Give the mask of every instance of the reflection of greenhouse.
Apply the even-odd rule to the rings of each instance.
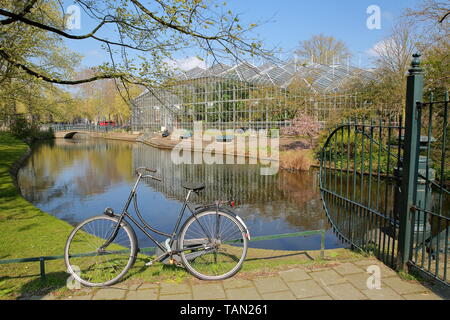
[[[267,63],[257,67],[245,62],[232,66],[218,64],[207,69],[196,68],[178,74],[175,84],[151,91],[145,91],[133,101],[132,124],[134,130],[160,130],[162,126],[169,128],[192,128],[193,121],[202,121],[207,128],[255,128],[271,128],[289,125],[297,110],[305,109],[319,121],[324,121],[334,109],[347,110],[363,106],[363,102],[354,94],[345,93],[342,89],[347,79],[355,77],[371,78],[371,73],[348,65],[325,65],[317,64],[303,65],[292,60],[281,65]]]
[[[266,176],[260,175],[260,165],[239,164],[227,165],[208,165],[204,164],[194,165],[185,164],[177,165],[172,160],[170,151],[156,150],[152,147],[141,144],[133,145],[132,155],[134,168],[142,166],[158,169],[157,175],[163,178],[163,182],[156,181],[151,179],[146,179],[146,183],[156,190],[163,193],[166,197],[183,201],[187,191],[181,187],[184,182],[204,182],[207,188],[201,192],[201,202],[212,202],[216,200],[234,199],[240,203],[252,204],[264,201],[274,201],[283,200],[300,186],[295,186],[298,181],[282,180],[278,175]],[[300,202],[306,202],[315,197],[318,198],[317,175],[312,173],[309,177],[304,177],[302,183],[306,183],[309,187],[314,186],[314,195],[310,195]]]

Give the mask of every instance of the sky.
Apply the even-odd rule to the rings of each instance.
[[[239,13],[242,24],[256,23],[260,25],[255,30],[256,35],[263,40],[266,47],[271,48],[275,47],[280,48],[286,53],[279,55],[279,58],[286,59],[291,58],[295,49],[301,40],[308,40],[311,36],[321,33],[334,37],[345,42],[353,55],[351,64],[358,67],[367,68],[373,66],[373,47],[389,35],[391,28],[402,14],[406,8],[415,7],[421,0],[314,0],[229,0],[226,5],[235,13]],[[97,65],[101,62],[108,60],[108,56],[93,39],[86,41],[67,41],[67,45],[84,56],[82,64],[87,67]],[[197,66],[204,67],[205,63],[193,57],[200,53],[191,50],[179,54],[176,58],[182,68],[187,69]],[[367,21],[373,15],[374,11],[366,12],[370,6],[377,6],[380,11],[380,28],[370,30],[367,26]],[[80,29],[71,31],[75,34],[81,34],[89,32],[95,24],[81,11]],[[69,0],[64,2],[66,8],[73,3]]]

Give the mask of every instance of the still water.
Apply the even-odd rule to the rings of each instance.
[[[163,182],[152,180],[143,180],[138,191],[138,199],[140,211],[152,226],[166,232],[171,232],[187,190],[181,187],[182,181],[195,182],[205,182],[206,188],[199,196],[193,195],[190,201],[196,203],[211,203],[215,200],[235,200],[237,205],[236,211],[245,220],[252,236],[269,235],[319,229],[327,226],[318,187],[318,177],[316,171],[293,173],[280,170],[278,174],[271,176],[260,176],[260,166],[251,164],[177,165],[171,161],[171,152],[154,148],[144,144],[100,139],[56,139],[55,141],[36,145],[30,157],[18,173],[18,180],[23,196],[39,208],[73,225],[89,217],[101,214],[106,206],[112,207],[116,213],[120,212],[135,181],[134,169],[141,166],[156,168]],[[251,241],[250,246],[256,248],[291,250],[314,250],[320,248],[320,236],[300,237],[261,241]],[[326,235],[326,249],[344,246],[329,230]],[[141,248],[154,245],[135,227]],[[130,206],[129,212],[134,214],[134,207]]]

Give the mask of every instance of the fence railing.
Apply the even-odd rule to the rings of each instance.
[[[407,81],[405,119],[400,118],[393,121],[383,122],[361,122],[355,121],[339,126],[331,132],[321,151],[320,188],[325,210],[333,229],[343,240],[348,242],[354,247],[371,252],[388,265],[398,269],[413,269],[449,287],[449,251],[450,193],[448,189],[450,180],[449,144],[448,109],[448,93],[438,92],[439,99],[431,95],[429,101],[423,102],[423,73],[420,67],[419,55],[415,53]]]
[[[108,132],[121,131],[126,130],[125,128],[116,126],[103,126],[91,124],[45,124],[41,126],[41,129],[46,130],[50,128],[51,127],[55,132],[62,131],[76,131],[97,132]]]
[[[307,231],[291,233],[271,235],[261,236],[252,237],[251,241],[261,241],[277,239],[297,237],[303,237],[317,235],[321,235],[320,250],[320,259],[323,259],[325,254],[324,252],[325,248],[325,236],[326,230],[311,230]],[[44,256],[38,257],[24,258],[8,259],[0,260],[0,264],[26,263],[33,262],[40,262],[40,275],[41,279],[45,279],[46,275],[45,270],[45,261],[58,260],[64,259],[64,255],[58,255],[54,256]],[[139,252],[142,253],[151,254],[155,252],[157,248],[155,247],[148,247],[144,248],[140,248]]]

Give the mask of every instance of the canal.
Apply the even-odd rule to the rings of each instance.
[[[53,141],[35,145],[31,155],[18,173],[18,180],[23,196],[37,207],[50,214],[73,225],[89,217],[101,214],[105,207],[112,207],[116,213],[120,212],[135,180],[134,169],[141,166],[156,168],[163,182],[153,180],[143,181],[138,190],[138,199],[140,211],[152,226],[163,231],[171,232],[187,191],[181,187],[182,181],[195,182],[204,182],[207,188],[198,195],[191,197],[193,203],[211,203],[215,200],[233,200],[237,203],[236,211],[244,220],[253,236],[270,235],[328,228],[320,197],[317,170],[293,173],[281,170],[276,175],[268,176],[260,175],[260,166],[251,164],[174,164],[171,160],[171,151],[158,149],[139,143],[98,139],[57,139]],[[320,235],[307,237],[299,237],[250,242],[250,247],[257,248],[284,250],[314,250],[320,248]],[[342,243],[328,230],[326,234],[326,249],[342,247]],[[135,227],[141,248],[154,245]],[[135,213],[132,205],[129,213]]]

